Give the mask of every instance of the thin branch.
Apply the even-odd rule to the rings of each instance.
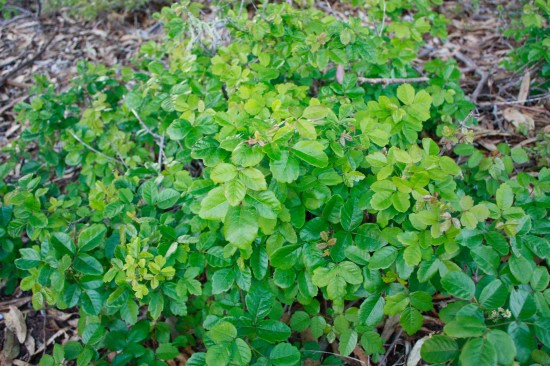
[[[161,169],[163,156],[165,157],[164,150],[164,146],[165,134],[160,135],[152,131],[143,121],[134,109],[131,109],[132,112],[142,126],[148,133],[152,135],[159,149],[159,153],[158,158],[159,169]]]
[[[483,107],[499,105],[508,105],[521,104],[536,101],[545,99],[549,97],[550,97],[550,93],[546,93],[538,97],[535,97],[527,99],[522,101],[516,100],[497,102],[485,102],[477,103],[477,105]],[[540,111],[543,112],[547,112],[545,111]]]
[[[386,364],[387,359],[392,348],[394,347],[401,336],[403,330],[404,329],[400,328],[394,339],[388,348],[385,354],[381,359],[378,365],[383,366],[387,365]]]
[[[19,71],[33,64],[35,60],[37,60],[42,54],[49,46],[57,35],[60,29],[59,25],[57,29],[54,33],[44,45],[29,59],[20,63],[19,65],[15,66],[8,72],[4,76],[0,78],[0,86],[3,86],[5,82],[9,79]]]
[[[150,134],[156,139],[161,139],[161,136],[152,131],[143,121],[140,117],[135,110],[136,109],[131,109],[132,112],[136,118],[145,130]]]
[[[362,365],[365,366],[369,366],[362,361],[362,360],[352,357],[348,356],[344,356],[333,352],[324,351],[316,350],[305,350],[302,352],[307,353],[315,353],[328,354],[342,358],[343,358],[351,360],[358,362]]]
[[[86,143],[73,132],[67,128],[66,132],[67,130],[71,136],[77,140],[77,141],[90,150],[107,159],[113,162],[118,163],[125,165],[125,163],[107,155],[96,149]]]
[[[164,154],[164,150],[163,152],[164,146],[164,141],[165,135],[163,132],[163,136],[162,134],[159,145],[159,151],[158,162],[159,168],[161,171],[162,167],[162,161]]]
[[[477,85],[474,91],[471,95],[471,98],[474,103],[476,102],[483,87],[486,83],[488,79],[489,75],[486,71],[482,70],[473,60],[459,51],[457,51],[454,55],[457,59],[461,61],[465,64],[477,74],[480,76],[480,80]]]
[[[392,84],[409,83],[428,82],[430,79],[427,77],[404,78],[369,78],[359,77],[358,79],[359,83],[376,84],[382,84],[387,85]]]
[[[370,360],[369,355],[368,357],[360,344],[357,344],[354,349],[354,353],[359,359],[363,365],[370,366]]]
[[[383,32],[385,27],[386,13],[386,0],[384,0],[383,3],[383,15],[381,27],[378,35],[381,36]]]

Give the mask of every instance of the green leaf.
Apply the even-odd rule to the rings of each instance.
[[[207,333],[207,336],[213,341],[218,344],[221,343],[230,342],[234,340],[237,336],[237,330],[234,325],[226,321],[222,321],[213,326]]]
[[[288,269],[292,268],[296,260],[296,250],[302,246],[299,244],[295,244],[293,245],[286,245],[275,250],[272,254],[270,259],[271,261],[271,265],[276,268],[284,269]]]
[[[272,173],[274,178],[278,181],[282,183],[291,183],[297,179],[299,175],[300,171],[299,166],[299,161],[286,150],[282,150],[280,154],[279,158],[275,160],[270,160],[270,169]]]
[[[100,245],[104,238],[106,231],[106,226],[99,224],[95,224],[97,225],[92,225],[88,227],[81,231],[78,238],[78,246],[80,251],[88,251],[93,249]]]
[[[511,156],[514,162],[518,164],[523,164],[528,163],[530,159],[528,155],[522,147],[515,147],[511,149]]]
[[[350,231],[350,232],[356,229],[361,223],[363,219],[363,211],[358,207],[357,200],[354,198],[348,200],[342,207],[340,212],[341,224],[345,231]]]
[[[232,362],[238,365],[248,365],[251,359],[252,354],[250,348],[247,343],[243,339],[237,338],[233,343],[232,341],[230,348],[231,358]],[[185,365],[191,366],[189,362]]]
[[[207,365],[217,365],[224,366],[228,365],[231,359],[231,356],[228,349],[227,345],[223,344],[219,344],[211,347],[207,349],[206,356],[205,360]]]
[[[290,321],[290,325],[292,330],[296,332],[302,332],[306,330],[309,326],[310,324],[310,320],[309,316],[306,312],[302,311],[297,311],[291,316]]]
[[[81,293],[80,299],[80,303],[85,312],[92,315],[98,315],[101,311],[103,305],[103,301],[101,295],[97,291],[93,290],[88,290]]]
[[[460,361],[463,366],[496,366],[497,362],[497,356],[495,348],[487,339],[481,338],[472,338],[467,341],[460,354]]]
[[[451,338],[447,336],[441,335],[433,335],[424,342],[421,349],[421,356],[423,360],[431,364],[442,364],[449,361],[453,360],[458,354],[459,349],[457,343]]]
[[[530,283],[533,290],[538,291],[544,291],[548,286],[550,279],[550,277],[546,268],[542,267],[536,267],[531,277]]]
[[[504,183],[497,189],[496,194],[496,203],[498,207],[502,210],[504,210],[508,209],[512,206],[514,198],[514,195],[512,190],[508,185]]]
[[[521,257],[511,256],[508,262],[510,270],[517,281],[524,284],[528,283],[530,280],[533,272],[533,268],[530,262],[525,257]]]
[[[410,299],[411,305],[419,310],[424,311],[429,311],[433,309],[432,297],[428,292],[422,291],[417,291],[410,294]]]
[[[344,261],[338,264],[338,273],[347,283],[354,284],[361,284],[363,281],[363,277],[360,268],[355,263],[348,261]]]
[[[472,249],[471,253],[474,260],[480,269],[485,273],[491,275],[496,275],[498,267],[500,263],[500,256],[492,247],[482,245]]]
[[[358,318],[360,323],[368,326],[369,327],[374,327],[383,320],[384,314],[384,310],[385,300],[383,297],[376,295],[371,295],[363,301],[359,309]]]
[[[238,179],[234,179],[224,184],[224,193],[225,197],[231,206],[236,206],[240,204],[245,197],[247,191],[245,186],[243,182]]]
[[[167,209],[172,207],[177,201],[180,197],[180,193],[173,189],[169,188],[163,190],[158,194],[157,207],[161,209]]]
[[[41,261],[40,259],[40,255],[37,251],[32,248],[24,248],[20,250],[21,257],[15,260],[15,264],[19,269],[26,270],[33,268],[39,265]]]
[[[489,331],[487,335],[487,340],[492,344],[496,351],[498,364],[503,365],[511,365],[515,358],[517,353],[515,345],[512,338],[505,332],[501,330],[495,329]]]
[[[333,300],[338,300],[342,298],[346,295],[346,282],[343,277],[337,276],[332,276],[329,280],[327,287],[327,295],[328,299]]]
[[[318,120],[326,117],[328,114],[330,110],[326,107],[321,105],[314,105],[306,107],[303,113],[303,117],[312,120]]]
[[[310,328],[311,333],[313,337],[317,339],[318,338],[322,336],[326,327],[326,320],[321,316],[316,316],[311,319]]]
[[[215,272],[212,277],[212,294],[219,294],[227,291],[232,287],[235,280],[235,274],[232,268],[225,268]]]
[[[328,156],[324,152],[324,148],[322,144],[316,141],[312,141],[302,140],[295,144],[292,148],[293,153],[299,158],[309,164],[316,167],[323,168],[328,165]]]
[[[357,344],[358,336],[356,331],[348,328],[342,332],[339,338],[339,344],[338,348],[339,352],[342,356],[347,356],[351,354]]]
[[[422,283],[426,282],[432,278],[437,272],[439,268],[441,261],[437,257],[433,257],[429,260],[423,260],[420,264],[417,273],[418,280]]]
[[[265,178],[261,171],[255,168],[245,168],[239,172],[239,178],[244,184],[248,188],[254,190],[264,190],[267,188]]]
[[[181,119],[176,119],[171,123],[166,131],[168,136],[172,140],[181,140],[185,138],[192,130],[192,126],[188,121]]]
[[[93,275],[101,275],[103,272],[103,268],[100,262],[96,258],[84,253],[80,253],[76,258],[73,264],[73,267],[75,270],[84,274]]]
[[[415,333],[422,327],[423,321],[423,317],[419,311],[415,308],[411,306],[407,306],[402,312],[400,318],[400,323],[403,328],[408,335],[411,335]]]
[[[210,174],[210,179],[216,183],[223,183],[231,180],[236,177],[238,172],[236,167],[232,164],[224,163],[220,163],[213,168]]]
[[[409,84],[401,84],[397,89],[397,96],[401,102],[405,104],[405,105],[409,105],[413,103],[414,101],[415,91],[413,87]]]
[[[535,333],[537,337],[546,347],[550,347],[550,317],[543,317],[545,318],[540,318],[536,320],[535,327]]]
[[[252,315],[252,319],[254,323],[263,318],[269,314],[273,306],[274,299],[274,295],[268,290],[260,286],[256,286],[246,295],[245,300],[248,312]]]
[[[474,296],[475,290],[475,285],[473,281],[469,276],[462,272],[458,271],[450,271],[441,279],[441,283],[444,289],[452,295],[459,298],[464,299],[470,299]]]
[[[279,343],[272,349],[269,357],[271,362],[275,366],[295,366],[299,364],[300,358],[300,353],[298,349],[288,343]]]
[[[390,296],[386,296],[386,303],[384,309],[385,314],[390,315],[395,315],[402,312],[406,308],[410,301],[409,296],[404,292],[400,292]]]
[[[52,235],[50,240],[55,249],[59,252],[61,256],[67,254],[71,255],[75,254],[76,248],[72,240],[69,235],[64,233],[60,232]]]
[[[483,288],[480,294],[479,298],[479,302],[481,306],[485,308],[490,310],[499,308],[504,306],[509,294],[507,289],[505,285],[499,279],[495,279]]]
[[[444,332],[448,335],[455,338],[461,338],[478,337],[484,334],[487,328],[484,322],[480,319],[475,317],[465,316],[459,316],[454,320],[445,325]]]
[[[176,347],[170,343],[160,343],[156,350],[156,355],[162,360],[170,360],[176,358],[180,353],[177,347]]]
[[[291,332],[290,328],[285,324],[277,320],[268,319],[260,321],[256,326],[256,333],[258,337],[266,341],[271,343],[275,343],[287,340],[290,336]]]
[[[240,207],[231,207],[227,212],[224,223],[224,235],[227,241],[241,249],[249,248],[250,244],[256,239],[258,230],[259,227],[255,210],[245,207]]]
[[[383,354],[385,351],[383,345],[384,341],[381,337],[376,330],[366,330],[361,337],[361,345],[367,355],[375,354],[375,353],[379,354]]]
[[[158,319],[164,309],[164,297],[161,292],[156,292],[152,294],[149,304],[149,312],[154,320]]]
[[[374,194],[370,202],[373,209],[380,211],[382,211],[392,206],[392,199],[393,193],[389,191],[382,191]]]
[[[422,252],[419,245],[416,242],[415,244],[407,246],[403,252],[403,257],[405,261],[409,266],[413,267],[417,265],[421,262],[422,256]]]
[[[400,192],[396,192],[392,195],[391,199],[393,207],[398,211],[403,213],[408,211],[407,210],[409,209],[410,205],[409,194],[404,193]]]
[[[211,220],[220,220],[224,219],[227,214],[229,208],[229,204],[225,196],[224,189],[221,187],[216,187],[208,192],[207,196],[201,201],[199,216],[204,219]]]
[[[371,269],[383,269],[387,268],[393,264],[397,258],[398,252],[396,248],[391,246],[386,246],[381,248],[374,252],[373,256],[371,258],[368,268]]]

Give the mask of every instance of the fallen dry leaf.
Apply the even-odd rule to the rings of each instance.
[[[518,101],[521,102],[525,102],[528,97],[530,89],[530,83],[531,79],[530,75],[530,71],[527,71],[523,77],[522,80],[519,93],[518,94]]]
[[[27,328],[25,320],[23,315],[19,309],[14,306],[10,306],[9,311],[5,316],[5,321],[6,327],[15,333],[19,342],[19,343],[23,344],[27,336]]]
[[[26,339],[24,343],[25,346],[28,351],[29,354],[34,354],[36,350],[36,343],[34,337],[33,337],[29,334]]]
[[[525,113],[521,112],[517,109],[509,107],[503,110],[503,115],[505,120],[513,124],[516,129],[521,128],[527,131],[532,131],[535,127],[535,123],[532,117]]]
[[[420,351],[421,351],[422,344],[430,337],[426,336],[417,341],[411,350],[407,359],[406,366],[416,366],[419,362],[421,359]]]
[[[4,334],[4,341],[2,350],[0,354],[0,364],[8,366],[12,364],[12,360],[16,358],[19,355],[20,349],[19,343],[17,342],[15,334],[10,329],[6,328]]]

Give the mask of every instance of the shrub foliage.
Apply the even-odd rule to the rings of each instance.
[[[341,20],[314,9],[298,10],[287,4],[265,4],[251,20],[244,10],[228,10],[226,24],[231,41],[220,46],[218,28],[203,24],[193,4],[177,4],[161,12],[167,35],[163,44],[146,43],[133,68],[115,70],[83,63],[71,89],[60,93],[45,80],[38,78],[32,103],[19,105],[19,120],[29,125],[9,150],[10,160],[1,166],[0,258],[6,294],[18,286],[32,292],[33,307],[78,308],[80,342],[70,341],[42,359],[43,366],[76,359],[78,365],[164,365],[188,345],[195,351],[188,365],[296,365],[308,359],[325,359],[323,344],[336,342],[339,355],[350,356],[358,347],[376,363],[386,353],[380,325],[391,316],[409,337],[426,325],[424,315],[442,325],[424,341],[420,354],[427,364],[459,363],[466,366],[548,363],[550,342],[549,242],[550,170],[524,171],[531,158],[523,149],[502,144],[491,154],[473,147],[469,116],[472,106],[458,85],[459,71],[453,61],[432,60],[424,66],[429,83],[371,84],[362,78],[408,78],[420,76],[412,64],[426,36],[445,37],[445,20],[420,0],[413,16],[402,20],[400,2],[394,0],[392,8],[373,10],[377,27],[365,27],[358,18]],[[331,356],[331,364],[345,360]]]

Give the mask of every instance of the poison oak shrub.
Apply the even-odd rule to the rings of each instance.
[[[19,120],[29,125],[10,149],[11,159],[1,167],[3,201],[0,222],[2,272],[8,293],[18,286],[33,293],[33,307],[79,308],[81,341],[56,346],[52,355],[43,357],[42,366],[77,359],[77,364],[160,365],[180,354],[180,347],[190,346],[195,352],[188,365],[296,365],[307,360],[321,360],[325,344],[335,342],[341,356],[351,355],[357,345],[377,363],[386,351],[379,330],[387,316],[397,316],[406,335],[414,336],[424,324],[424,314],[437,315],[444,326],[426,339],[420,353],[427,364],[457,363],[474,366],[547,363],[550,325],[548,258],[550,169],[528,174],[521,169],[531,159],[524,150],[503,145],[492,155],[474,148],[467,118],[472,107],[458,86],[459,73],[454,64],[436,60],[426,64],[428,84],[367,84],[359,77],[419,77],[411,64],[432,21],[420,14],[373,32],[356,18],[342,21],[316,10],[295,10],[287,4],[268,4],[249,20],[247,14],[229,10],[226,23],[232,41],[220,47],[213,32],[196,37],[206,27],[186,3],[161,11],[168,38],[161,44],[146,43],[134,69],[113,70],[83,63],[71,89],[58,94],[50,83],[38,77],[33,102],[19,105]],[[332,356],[324,361],[333,364],[345,361]],[[397,31],[398,23],[409,31]]]

